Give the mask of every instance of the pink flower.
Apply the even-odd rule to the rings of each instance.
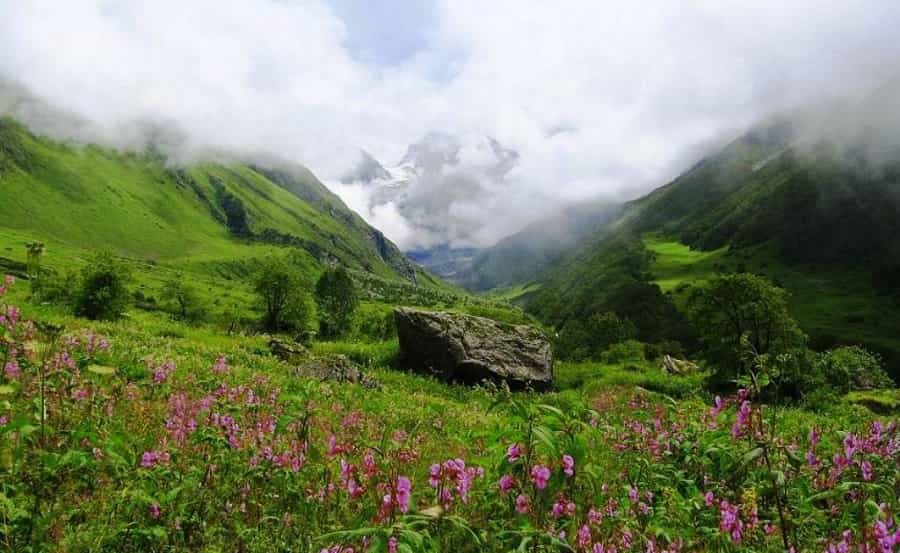
[[[706,507],[712,506],[712,505],[714,501],[714,496],[713,492],[709,491],[707,491],[704,497]]]
[[[7,376],[11,379],[18,379],[21,375],[20,367],[16,359],[12,359],[6,363],[5,368],[5,372]]]
[[[861,473],[862,471],[862,476],[865,481],[871,481],[873,477],[873,469],[872,464],[868,461],[863,461],[860,465]]]
[[[515,484],[515,479],[510,475],[504,475],[500,478],[499,485],[501,491],[504,495],[510,492]]]
[[[409,508],[409,503],[411,495],[411,482],[408,477],[399,476],[397,480],[396,489],[396,497],[399,510],[403,513],[407,512]]]
[[[591,531],[588,525],[585,524],[580,527],[577,534],[576,538],[578,546],[582,548],[586,548],[591,545],[592,538]]]
[[[71,399],[76,401],[80,401],[88,398],[88,392],[84,389],[80,388],[72,391],[71,395]]]
[[[635,502],[637,502],[639,496],[638,491],[635,487],[631,487],[628,494],[630,501]]]
[[[551,473],[548,467],[541,465],[537,465],[532,468],[531,474],[534,485],[537,489],[542,490],[546,488]]]
[[[229,367],[227,359],[224,355],[219,355],[216,359],[211,369],[213,374],[221,375],[229,372]]]
[[[516,511],[521,514],[527,514],[530,510],[528,502],[524,495],[521,494],[516,497]]]
[[[509,463],[514,463],[520,458],[522,454],[522,448],[518,443],[514,443],[509,446],[507,451],[508,459]]]
[[[574,475],[574,471],[575,463],[573,458],[569,455],[565,453],[562,457],[563,472],[569,477],[571,477]]]
[[[398,545],[398,541],[396,537],[392,536],[391,536],[388,541],[388,552],[391,553],[396,553],[397,551]]]
[[[154,502],[149,507],[149,514],[151,518],[156,519],[160,518],[161,512],[160,508],[158,504]]]

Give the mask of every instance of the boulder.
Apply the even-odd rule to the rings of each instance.
[[[697,372],[698,368],[696,364],[686,360],[679,360],[667,354],[663,356],[661,363],[661,369],[668,374],[679,375],[685,375]]]
[[[434,312],[408,308],[396,308],[394,312],[397,325],[401,354],[401,363],[410,370],[434,375],[444,380],[472,384],[487,380],[504,382],[514,389],[529,388],[540,390],[548,389],[552,381],[552,354],[550,344],[541,331],[526,325],[509,325],[485,318],[448,312]]]
[[[297,365],[309,356],[308,349],[301,344],[296,342],[292,342],[278,337],[273,337],[269,342],[269,348],[273,355],[286,362],[292,365]]]
[[[336,354],[337,355],[317,356],[313,357],[295,367],[294,374],[301,377],[316,378],[327,381],[359,384],[368,389],[376,389],[381,386],[376,379],[365,374],[360,366],[344,355]]]

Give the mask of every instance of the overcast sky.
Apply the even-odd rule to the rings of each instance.
[[[626,197],[661,184],[694,158],[703,145],[730,135],[773,110],[806,102],[820,95],[864,90],[898,72],[900,4],[897,0],[688,1],[388,0],[0,0],[0,72],[49,102],[96,122],[112,141],[123,124],[136,120],[174,122],[194,144],[237,151],[266,151],[304,163],[361,211],[365,202],[356,192],[334,184],[354,163],[361,147],[386,164],[398,162],[409,144],[436,130],[459,137],[491,137],[520,154],[518,165],[507,174],[502,188],[458,204],[448,214],[463,213],[476,231],[466,239],[484,246],[561,203],[599,196]],[[394,209],[364,214],[403,246],[416,245],[416,233]]]

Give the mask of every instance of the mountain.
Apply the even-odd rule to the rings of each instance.
[[[506,176],[518,164],[519,154],[491,137],[480,135],[457,136],[433,131],[409,146],[397,164],[384,164],[363,150],[357,165],[340,179],[345,186],[358,186],[367,199],[368,216],[372,217],[386,205],[401,218],[410,235],[406,246],[421,253],[433,247],[443,252],[457,244],[475,245],[484,241],[479,232],[486,224],[484,210],[499,198],[506,198],[511,192]],[[453,273],[462,267],[447,267]]]
[[[406,252],[407,257],[430,272],[444,279],[459,285],[460,275],[468,271],[479,252],[478,248],[464,247],[456,248],[445,244],[429,248],[413,249]]]
[[[305,167],[268,160],[204,162],[182,166],[173,164],[151,146],[141,153],[114,150],[92,145],[56,141],[34,134],[12,118],[0,118],[0,237],[4,243],[21,242],[21,237],[54,243],[65,247],[86,250],[103,248],[125,257],[179,265],[233,263],[264,254],[267,247],[290,246],[305,253],[313,265],[337,260],[350,268],[388,279],[414,281],[422,272],[409,262],[397,247],[350,209]]]
[[[859,343],[882,354],[895,378],[900,375],[900,248],[900,162],[899,133],[889,132],[883,124],[898,112],[883,107],[900,97],[881,90],[860,104],[838,110],[809,111],[795,117],[781,117],[757,126],[662,187],[634,201],[537,278],[519,281],[533,282],[526,309],[557,327],[570,320],[581,320],[598,311],[612,310],[636,323],[642,341],[678,340],[690,344],[692,337],[683,317],[684,303],[692,288],[716,273],[746,271],[765,275],[791,292],[791,308],[815,348],[824,348],[845,343]]]
[[[564,259],[568,252],[593,233],[601,232],[607,222],[619,213],[621,207],[604,202],[591,202],[580,205],[572,205],[540,221],[533,223],[522,230],[501,240],[492,247],[479,251],[469,263],[454,273],[451,278],[453,282],[473,291],[483,291],[526,284],[540,276],[556,263]]]

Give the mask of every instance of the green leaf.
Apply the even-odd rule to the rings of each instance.
[[[7,395],[11,394],[15,392],[15,388],[13,386],[9,385],[0,385],[0,395]]]

